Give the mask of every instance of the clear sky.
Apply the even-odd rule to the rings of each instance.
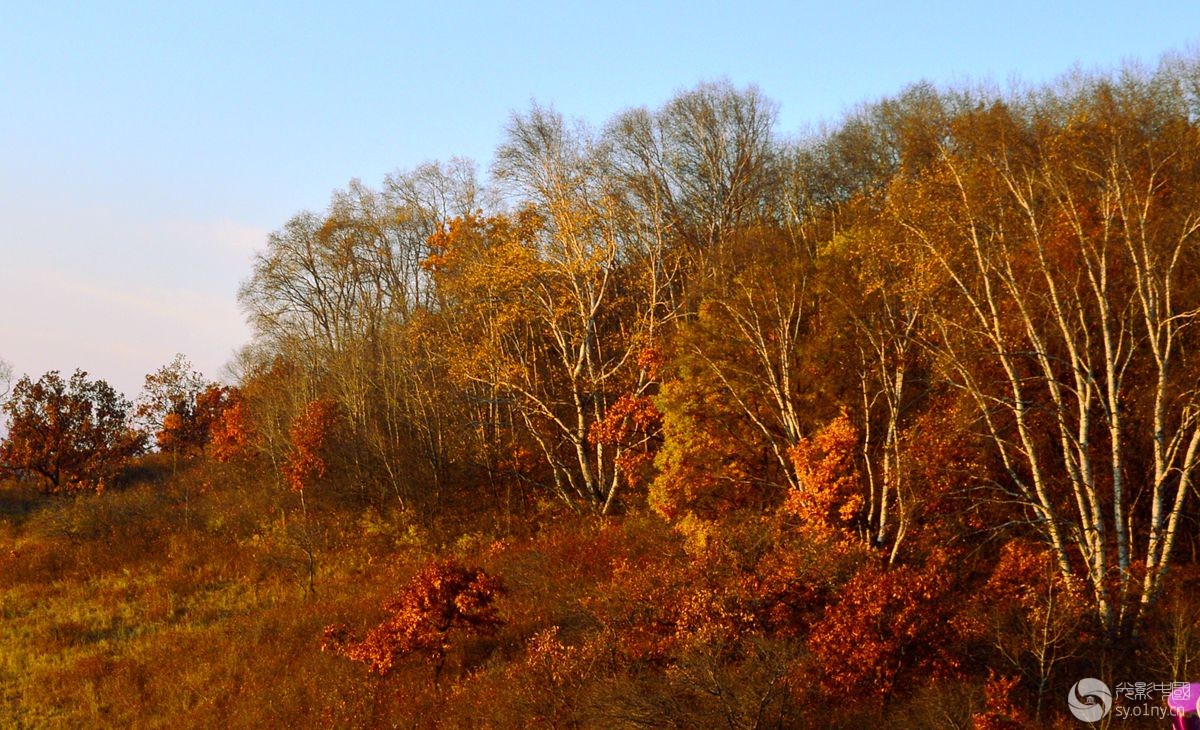
[[[781,105],[781,132],[788,133],[837,117],[849,106],[895,92],[912,81],[1047,81],[1076,66],[1110,68],[1129,60],[1153,64],[1163,52],[1191,50],[1200,38],[1200,2],[852,2],[583,2],[405,3],[108,2],[48,3],[7,0],[0,18],[0,353],[19,373],[82,367],[135,396],[143,376],[181,351],[213,377],[248,335],[234,297],[255,249],[296,210],[323,208],[331,192],[355,177],[376,186],[389,171],[455,155],[474,157],[485,171],[508,115],[536,100],[597,125],[624,107],[658,104],[700,81],[725,77],[739,85],[754,83]]]

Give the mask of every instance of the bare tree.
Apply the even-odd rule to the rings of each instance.
[[[770,218],[779,180],[778,151],[773,134],[778,109],[753,86],[738,90],[727,82],[705,83],[677,95],[658,110],[635,109],[624,113],[607,126],[605,136],[621,185],[669,241],[690,250],[694,257],[722,242],[729,233]]]
[[[6,361],[0,359],[0,404],[2,404],[7,397],[11,389],[12,375],[13,373],[11,365]]]

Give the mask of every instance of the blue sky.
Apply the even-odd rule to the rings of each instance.
[[[324,207],[331,192],[357,177],[374,186],[390,171],[456,155],[474,158],[485,171],[509,114],[536,100],[597,125],[627,106],[656,105],[700,81],[724,77],[739,85],[754,83],[781,105],[780,130],[787,134],[838,116],[849,106],[898,91],[912,81],[1047,81],[1073,68],[1113,68],[1128,60],[1152,64],[1166,51],[1187,51],[1200,41],[1200,2],[971,2],[902,4],[898,2],[442,3],[76,3],[70,8],[10,0],[0,20],[0,353],[19,373],[84,367],[134,396],[144,375],[182,351],[211,376],[249,336],[234,298],[255,246],[298,209]]]

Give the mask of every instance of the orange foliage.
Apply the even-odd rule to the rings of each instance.
[[[646,373],[647,380],[655,381],[659,379],[663,368],[666,363],[666,357],[661,347],[655,346],[651,346],[642,349],[637,354],[637,361],[638,367]]]
[[[161,427],[155,434],[156,444],[161,451],[174,452],[203,451],[213,439],[215,426],[238,398],[236,388],[212,384],[195,394],[190,401],[180,400],[163,416]]]
[[[882,701],[892,693],[904,677],[919,678],[913,685],[950,673],[959,665],[953,651],[958,634],[953,625],[952,580],[947,573],[944,560],[937,560],[921,569],[905,566],[889,568],[873,565],[863,568],[847,583],[809,635],[808,645],[821,666],[823,687],[841,696],[853,693]]]
[[[989,603],[1010,603],[1027,607],[1037,605],[1045,581],[1049,580],[1065,590],[1070,590],[1056,570],[1051,553],[1042,547],[1023,540],[1011,540],[1005,544],[1001,550],[1000,558],[985,587]]]
[[[162,451],[181,451],[189,440],[186,433],[187,425],[184,417],[177,413],[168,413],[163,420],[162,429],[155,434],[156,446]]]
[[[661,662],[689,645],[700,642],[716,650],[756,631],[757,619],[750,607],[749,597],[738,590],[738,581],[723,582],[726,570],[703,559],[685,559],[681,562],[668,561],[652,564],[620,560],[615,564],[612,582],[604,592],[587,602],[607,629],[612,632],[626,656],[638,661]]]
[[[649,397],[625,393],[610,407],[602,420],[596,422],[588,432],[588,439],[593,444],[613,445],[626,447],[617,458],[617,465],[630,484],[640,486],[645,485],[659,445],[658,436],[661,429],[662,414]]]
[[[784,512],[800,519],[802,527],[820,537],[850,537],[863,508],[860,479],[855,460],[858,443],[858,435],[845,412],[812,438],[803,438],[788,451],[801,488],[791,490],[784,505]]]
[[[1068,658],[1076,647],[1088,642],[1090,626],[1087,593],[1081,580],[1064,578],[1058,569],[1052,553],[1043,546],[1021,540],[1011,540],[1002,547],[1000,559],[975,599],[982,622],[989,628],[994,646],[1011,665],[1022,670],[1035,685],[1045,686],[1057,663]]]
[[[254,454],[256,435],[249,420],[248,407],[245,399],[239,389],[229,389],[224,403],[210,426],[209,443],[212,457],[221,463],[248,458]]]
[[[1019,730],[1030,726],[1029,719],[1025,712],[1014,702],[1012,695],[1019,681],[1017,677],[1003,677],[989,671],[989,677],[985,686],[985,695],[986,711],[973,715],[972,722],[973,730]]]
[[[332,431],[340,419],[340,408],[336,402],[329,400],[316,400],[307,404],[304,410],[295,419],[289,432],[292,450],[281,469],[289,485],[294,491],[301,492],[326,475],[329,467],[327,453]]]
[[[417,573],[402,590],[383,604],[387,618],[358,642],[349,642],[346,626],[330,626],[325,629],[322,650],[338,652],[350,659],[367,664],[370,670],[384,676],[390,672],[398,658],[413,654],[422,655],[440,670],[449,647],[448,640],[450,632],[456,629],[475,634],[491,634],[503,623],[493,602],[505,590],[499,581],[480,569],[469,569],[451,561],[432,562]]]

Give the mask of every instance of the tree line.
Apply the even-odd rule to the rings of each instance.
[[[1200,444],[1193,331],[1198,312],[1196,102],[1193,66],[1176,62],[1149,73],[1086,77],[1018,94],[914,86],[896,97],[861,107],[832,129],[796,141],[779,137],[775,106],[756,89],[706,83],[655,109],[626,110],[596,131],[570,121],[538,105],[511,118],[487,187],[461,160],[390,176],[378,192],[355,182],[322,213],[300,213],[271,237],[240,295],[257,335],[246,355],[247,383],[295,382],[261,419],[260,436],[277,461],[287,457],[287,431],[305,403],[324,398],[336,405],[346,466],[378,496],[417,506],[436,505],[449,489],[483,490],[507,509],[518,496],[550,495],[576,510],[610,514],[643,500],[672,519],[720,520],[727,512],[813,499],[811,444],[832,428],[846,430],[846,485],[835,507],[844,526],[894,562],[918,546],[932,505],[952,493],[984,527],[1022,532],[1044,543],[1062,574],[1088,584],[1099,620],[1112,632],[1133,632],[1139,612],[1160,593],[1187,511]]]

